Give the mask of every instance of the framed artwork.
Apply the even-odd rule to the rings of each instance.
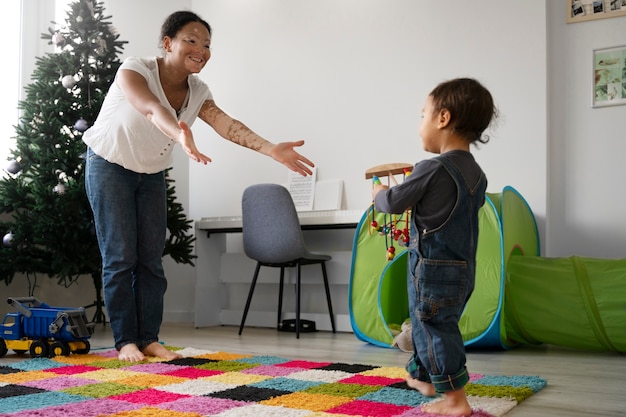
[[[593,90],[592,107],[600,107],[626,104],[626,45],[616,47],[597,49],[593,50]]]
[[[607,18],[611,17],[626,16],[626,0],[566,0],[566,5],[567,9],[566,14],[566,19],[567,23],[571,23]]]

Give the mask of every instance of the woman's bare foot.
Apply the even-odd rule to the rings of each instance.
[[[429,403],[422,406],[421,410],[427,413],[439,415],[452,416],[462,416],[467,417],[471,416],[472,411],[467,399],[464,389],[446,392],[443,400]]]
[[[432,383],[425,382],[411,377],[410,375],[407,375],[405,379],[408,386],[419,391],[423,395],[428,397],[432,397],[436,395],[436,391]]]
[[[142,349],[143,354],[150,356],[156,357],[167,360],[170,360],[182,358],[182,355],[167,349],[164,346],[157,342],[154,342]]]
[[[137,345],[130,343],[132,344],[127,344],[122,347],[119,352],[118,357],[119,360],[129,362],[139,362],[145,360],[145,355],[138,349]]]

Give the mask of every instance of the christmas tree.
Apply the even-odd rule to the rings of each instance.
[[[54,47],[56,51],[37,58],[30,84],[25,87],[25,99],[18,103],[21,114],[16,130],[16,147],[12,152],[0,183],[0,236],[4,237],[0,250],[0,278],[9,286],[16,274],[21,274],[28,279],[29,296],[34,294],[37,277],[42,274],[56,279],[60,285],[69,286],[85,274],[92,277],[96,293],[96,321],[103,321],[101,290],[101,259],[97,243],[91,210],[85,193],[84,172],[86,146],[82,140],[82,133],[95,121],[104,98],[121,62],[118,57],[126,42],[121,40],[110,22],[111,16],[105,16],[103,5],[95,0],[79,0],[69,5],[65,25],[48,29],[41,37]],[[167,177],[168,235],[164,255],[170,255],[175,262],[192,264],[193,237],[188,233],[192,222],[186,218],[181,204],[176,202],[173,180]]]

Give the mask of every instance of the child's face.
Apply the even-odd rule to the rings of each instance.
[[[439,153],[438,139],[440,131],[438,127],[438,119],[434,113],[433,115],[433,109],[432,96],[429,96],[426,101],[422,110],[421,119],[421,123],[419,129],[420,136],[422,140],[423,148],[425,151],[433,153]]]

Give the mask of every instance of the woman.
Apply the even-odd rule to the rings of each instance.
[[[178,142],[190,158],[205,165],[212,160],[199,151],[189,127],[198,117],[207,123],[223,138],[271,157],[301,175],[311,174],[313,163],[293,149],[302,145],[305,141],[271,143],[225,113],[215,104],[208,86],[195,75],[201,71],[211,57],[211,29],[209,24],[194,13],[186,11],[172,13],[163,23],[160,37],[163,53],[161,57],[142,58],[130,57],[121,65],[93,126],[84,133],[83,139],[88,146],[86,169],[86,191],[94,214],[97,236],[102,257],[104,299],[120,360],[135,362],[153,356],[171,360],[180,356],[159,344],[158,337],[163,311],[163,299],[167,284],[161,260],[166,237],[166,188],[164,171],[172,164],[172,149]]]

